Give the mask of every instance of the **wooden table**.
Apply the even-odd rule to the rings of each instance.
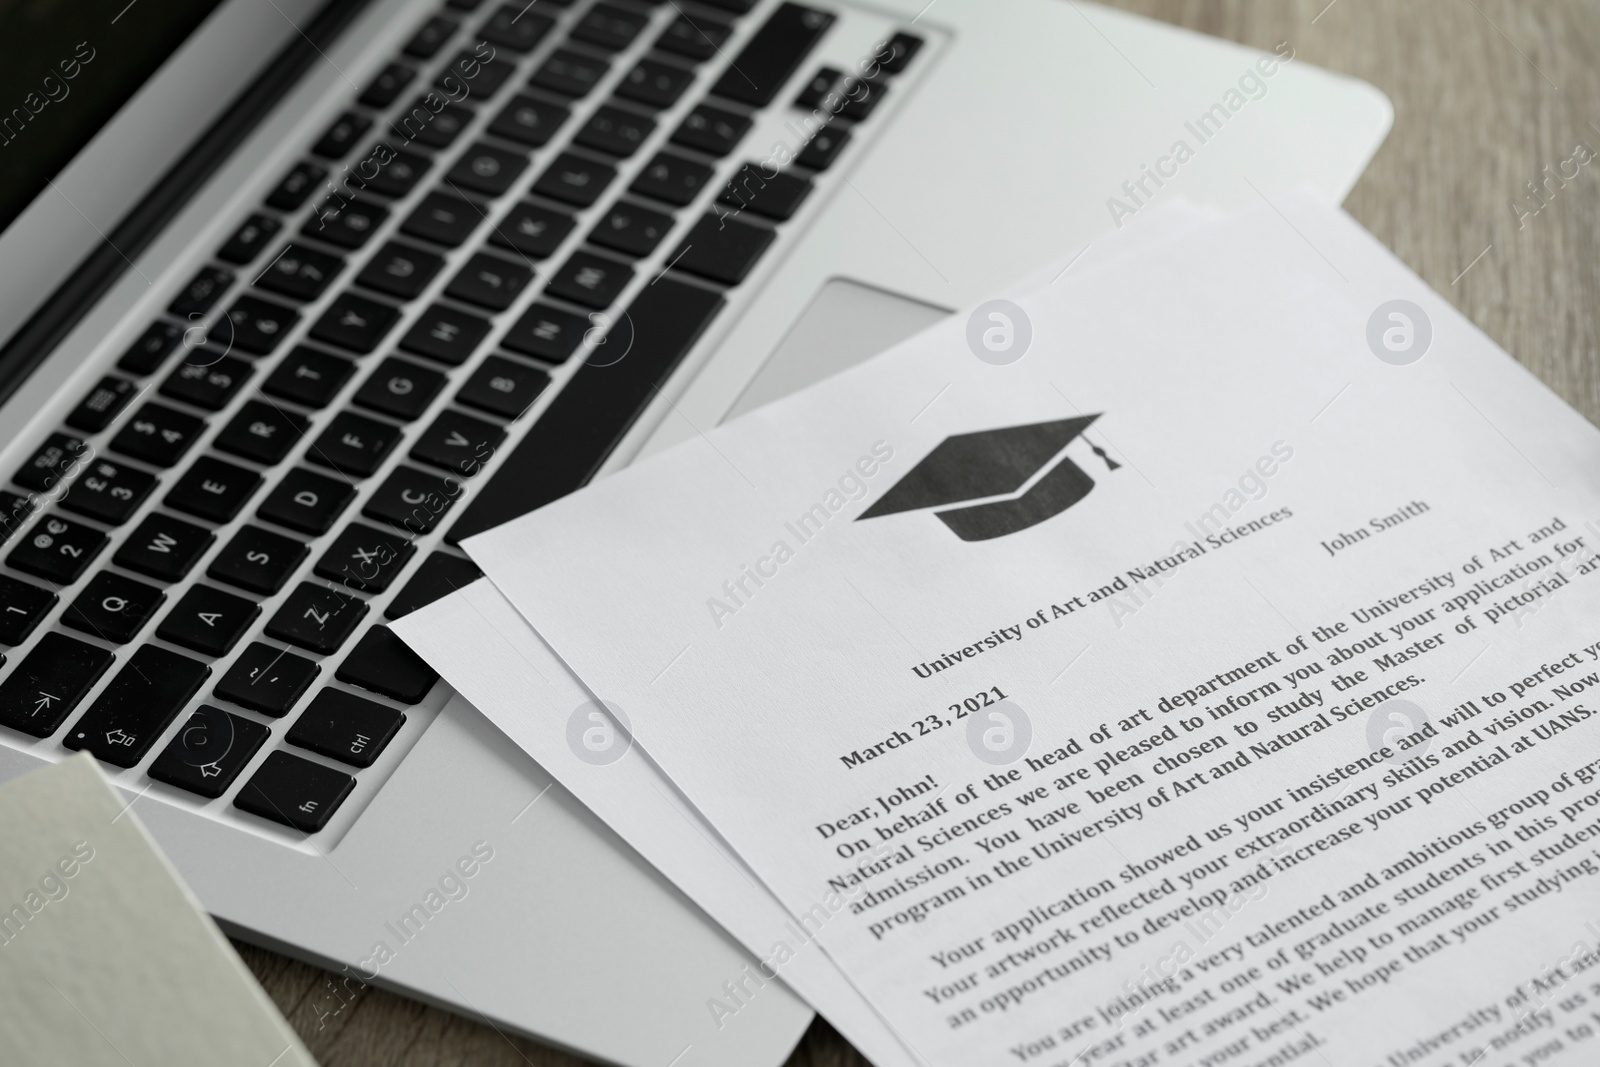
[[[1562,188],[1550,182],[1541,207],[1524,185],[1540,179],[1545,165],[1555,171],[1580,145],[1600,150],[1600,85],[1600,5],[1572,0],[1297,0],[1111,0],[1117,7],[1265,49],[1288,40],[1300,60],[1362,78],[1385,90],[1398,112],[1393,132],[1345,204],[1350,212],[1424,279],[1591,421],[1600,421],[1600,368],[1593,306],[1600,305],[1600,262],[1593,242],[1600,213],[1600,157]],[[531,1041],[506,1037],[488,1025],[371,989],[320,1026],[316,1006],[327,975],[321,970],[242,944],[244,958],[324,1067],[490,1065],[551,1067],[584,1062]],[[819,1019],[790,1061],[790,1067],[840,1067],[867,1063]]]

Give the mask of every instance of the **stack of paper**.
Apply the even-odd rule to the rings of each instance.
[[[706,996],[713,1018],[732,1017],[767,981],[785,980],[877,1064],[1413,1065],[1594,1063],[1600,821],[1600,587],[1592,580],[1600,514],[1600,436],[1339,211],[1305,200],[1222,219],[1170,218],[1120,249],[965,312],[839,376],[639,464],[464,545],[489,579],[400,621],[397,628],[451,683],[743,942],[755,958],[743,977]]]

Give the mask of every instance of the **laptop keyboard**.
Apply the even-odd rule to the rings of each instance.
[[[438,679],[376,616],[395,619],[476,578],[455,543],[574,491],[590,480],[793,217],[923,43],[909,32],[889,34],[855,74],[820,66],[792,102],[780,98],[837,18],[813,4],[783,3],[752,17],[753,0],[658,5],[637,0],[544,0],[493,7],[448,0],[353,99],[203,266],[0,491],[0,535],[10,542],[0,574],[0,644],[15,646],[0,667],[0,728],[87,752],[118,769],[148,764],[148,777],[208,802],[233,792],[234,808],[308,834],[322,830]],[[763,109],[802,108],[808,137],[782,170],[735,155]],[[523,417],[581,357],[535,420]]]

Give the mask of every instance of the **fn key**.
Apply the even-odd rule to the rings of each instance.
[[[307,833],[317,832],[322,829],[354,786],[355,779],[347,774],[282,751],[271,752],[257,771],[241,789],[234,802],[239,809]]]

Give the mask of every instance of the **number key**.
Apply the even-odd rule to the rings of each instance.
[[[0,573],[0,643],[11,645],[21,644],[58,600],[57,594]]]
[[[226,406],[252,373],[251,365],[244,360],[232,357],[221,357],[204,349],[192,351],[168,376],[159,389],[162,395],[209,410],[216,411]]]
[[[146,403],[135,414],[133,418],[111,441],[110,449],[164,468],[171,466],[181,458],[205,427],[201,419],[156,403]]]
[[[156,481],[155,476],[122,464],[100,460],[95,462],[77,479],[61,502],[61,507],[112,525],[117,525],[127,520],[154,488]]]
[[[107,543],[107,535],[85,525],[51,515],[38,522],[23,541],[10,553],[7,562],[13,568],[58,584],[66,585],[75,582]]]

